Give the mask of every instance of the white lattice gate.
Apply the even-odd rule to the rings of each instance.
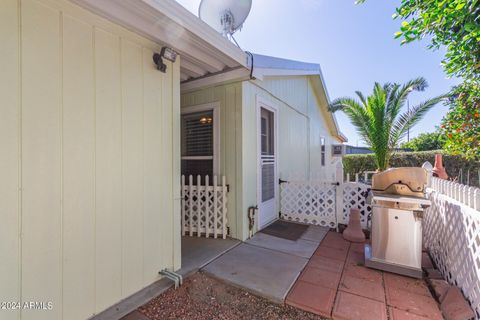
[[[355,182],[335,183],[319,181],[289,181],[281,183],[280,191],[281,205],[281,217],[286,220],[334,228],[340,223],[347,224],[349,216],[350,208],[358,208],[361,212],[361,224],[366,229],[368,217],[371,212],[371,208],[366,201],[366,196],[370,188],[367,184]]]
[[[281,210],[281,217],[286,220],[323,226],[333,227],[337,227],[336,210],[336,185],[327,182],[307,181],[290,181],[282,183],[280,188]]]
[[[182,175],[182,190],[181,219],[182,235],[212,237],[216,238],[219,237],[226,238],[228,232],[227,223],[227,196],[228,188],[224,175],[219,185],[216,176],[210,181],[209,176],[205,176],[203,180],[200,176],[196,176],[196,184],[190,175],[187,184],[185,180],[185,176]]]

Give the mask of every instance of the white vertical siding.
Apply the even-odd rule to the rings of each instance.
[[[157,45],[63,0],[6,0],[0,2],[0,38],[2,42],[0,68],[0,147],[0,210],[2,221],[0,228],[0,301],[53,301],[53,310],[0,311],[0,319],[85,319],[159,279],[158,271],[164,268],[178,268],[180,264],[179,163],[178,139],[179,125],[179,62],[173,65],[169,62],[166,74],[159,72],[152,63],[153,52],[160,50]]]
[[[336,177],[336,168],[337,162],[342,159],[332,157],[332,144],[339,144],[338,138],[333,136],[326,120],[328,116],[327,112],[328,104],[325,96],[319,97],[316,94],[312,82],[308,82],[308,114],[310,121],[310,174],[312,178],[330,181],[335,181],[338,179],[342,179],[342,177]],[[325,138],[325,166],[321,166],[321,158],[320,139],[321,137]]]
[[[304,76],[289,76],[287,77],[274,77],[268,78],[264,81],[256,81],[255,83],[267,90],[273,95],[287,104],[294,107],[300,112],[307,115],[308,99],[308,77]]]

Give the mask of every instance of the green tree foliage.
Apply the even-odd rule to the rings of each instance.
[[[402,85],[389,83],[382,85],[375,83],[372,95],[366,97],[360,92],[356,92],[357,98],[344,97],[334,100],[331,104],[329,109],[333,112],[342,111],[348,116],[359,134],[374,153],[375,161],[378,170],[386,170],[389,166],[389,162],[394,150],[411,127],[418,123],[429,110],[445,98],[445,96],[439,96],[428,100],[402,113],[402,109],[406,102],[409,95],[412,91],[422,91],[429,86],[424,78],[417,78]]]
[[[445,136],[437,130],[437,131],[429,133],[423,133],[414,138],[407,142],[401,143],[401,148],[410,149],[414,151],[422,151],[439,150],[443,149],[445,142]]]
[[[403,44],[427,37],[431,40],[428,48],[437,49],[444,45],[446,49],[445,57],[442,63],[446,72],[449,76],[457,76],[466,79],[480,81],[480,0],[402,0],[393,17],[403,19],[400,29],[394,36],[401,39]],[[362,3],[366,0],[360,0],[356,3]]]
[[[469,82],[458,86],[454,91],[455,95],[452,102],[448,113],[443,120],[441,126],[442,132],[447,138],[445,149],[452,154],[460,154],[469,159],[480,159],[480,85],[477,83]]]

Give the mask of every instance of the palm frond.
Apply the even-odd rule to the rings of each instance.
[[[429,111],[436,105],[441,102],[448,98],[448,95],[441,95],[425,101],[416,106],[413,107],[408,111],[399,116],[392,128],[392,133],[390,143],[390,145],[393,149],[403,137],[407,134],[408,130],[419,122],[425,115]]]
[[[383,170],[387,168],[395,147],[410,127],[414,125],[434,106],[447,97],[443,95],[426,101],[408,111],[401,115],[400,113],[411,91],[423,91],[428,85],[425,79],[420,77],[407,82],[403,85],[392,83],[386,83],[382,85],[377,82],[374,85],[372,94],[366,97],[359,91],[354,92],[359,100],[348,97],[343,97],[335,100],[329,105],[329,110],[333,112],[340,111],[344,112],[349,118],[360,136],[369,146],[373,151],[375,155],[375,161],[378,169]]]
[[[410,93],[414,91],[424,91],[428,87],[428,83],[425,78],[419,77],[409,81],[402,86],[397,89],[397,94],[394,102],[391,107],[389,111],[389,117],[393,120],[399,115],[402,108],[405,104],[407,100]]]

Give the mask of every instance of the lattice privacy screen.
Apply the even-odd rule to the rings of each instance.
[[[480,212],[436,191],[429,192],[429,197],[432,202],[432,206],[426,210],[423,221],[423,236],[424,246],[429,250],[436,265],[446,280],[450,283],[459,287],[471,304],[472,308],[476,313],[478,319],[480,319]]]
[[[281,208],[281,215],[283,219],[298,222],[330,227],[337,227],[336,210],[336,186],[330,183],[321,182],[299,181],[297,182],[290,182],[282,183],[280,188]]]
[[[350,182],[342,183],[338,185],[333,183],[317,181],[308,181],[290,181],[281,184],[280,192],[281,204],[281,218],[292,221],[336,228],[339,222],[347,225],[351,208],[358,208],[361,212],[361,221],[362,227],[366,228],[368,216],[371,212],[371,208],[366,202],[366,194],[369,190],[369,186],[362,183]]]
[[[339,212],[338,223],[348,224],[350,211],[351,208],[356,208],[360,210],[361,220],[361,225],[366,230],[369,216],[371,214],[372,210],[371,206],[367,203],[366,196],[370,190],[370,186],[366,184],[362,183],[354,182],[347,182],[340,184],[339,191],[342,195],[342,199],[341,212]]]

